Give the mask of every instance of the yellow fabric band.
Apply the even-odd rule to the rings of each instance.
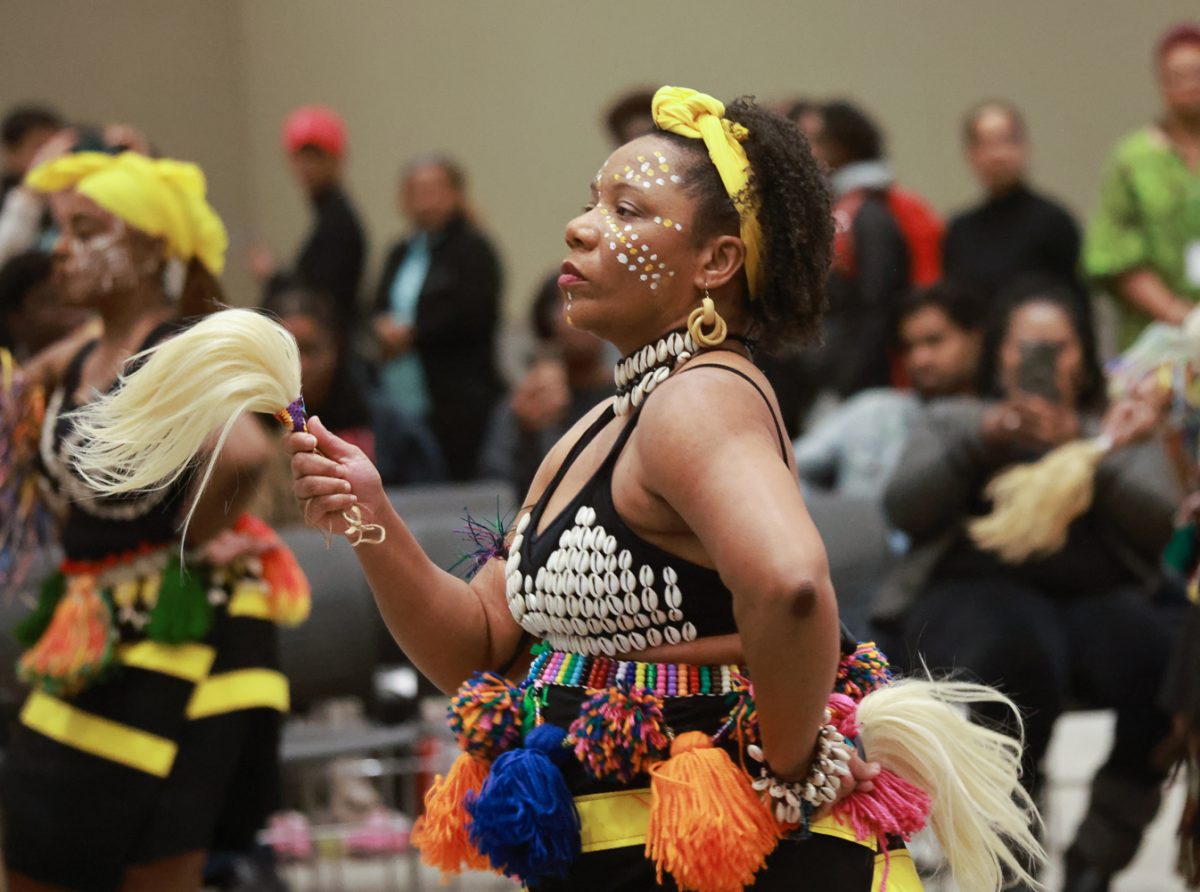
[[[688,88],[665,86],[657,91],[652,101],[652,113],[656,126],[661,130],[689,138],[702,139],[721,180],[739,215],[741,238],[745,246],[745,267],[751,300],[758,293],[762,235],[757,215],[758,207],[748,188],[751,170],[747,155],[741,144],[748,134],[744,127],[725,118],[725,105],[713,97]]]
[[[115,155],[99,152],[83,152],[66,155],[40,165],[27,174],[24,184],[37,192],[53,192],[73,188],[134,228],[165,241],[168,256],[188,261],[195,257],[215,276],[223,271],[228,239],[224,225],[206,199],[206,181],[203,172],[195,164],[168,159],[151,159],[130,150]]]
[[[31,693],[22,710],[19,720],[27,727],[62,744],[161,778],[170,773],[177,750],[176,744],[168,739],[84,712],[55,697],[36,690]]]
[[[269,708],[285,713],[291,708],[287,677],[278,671],[266,669],[243,669],[215,675],[198,684],[187,707],[186,714],[189,719],[198,719],[240,710],[258,708]]]
[[[166,674],[196,683],[203,681],[208,675],[215,657],[215,650],[207,645],[192,643],[177,645],[169,645],[151,641],[144,641],[134,644],[122,645],[117,651],[117,659],[121,664]]]
[[[227,608],[228,615],[235,617],[245,617],[269,620],[273,619],[265,588],[260,583],[243,583],[236,586]]]
[[[645,845],[652,791],[646,788],[580,796],[574,799],[580,817],[582,852],[589,853],[618,848]],[[888,853],[876,852],[872,892],[880,892],[886,859],[888,892],[922,892],[923,888],[909,852],[903,849]],[[847,840],[877,852],[876,840],[858,840],[849,825],[830,815],[810,824],[811,833]]]

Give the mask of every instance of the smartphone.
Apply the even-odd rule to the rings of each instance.
[[[1041,397],[1052,402],[1058,402],[1061,398],[1056,381],[1056,370],[1058,358],[1062,348],[1062,343],[1047,341],[1025,341],[1020,344],[1020,359],[1017,377],[1017,385],[1023,392]]]

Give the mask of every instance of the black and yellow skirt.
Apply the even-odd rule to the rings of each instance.
[[[0,776],[6,867],[36,880],[75,889],[116,889],[127,867],[198,850],[248,848],[278,799],[278,747],[282,716],[289,708],[288,684],[278,667],[275,599],[256,559],[231,568],[201,570],[210,611],[202,639],[168,644],[142,636],[153,609],[153,595],[177,566],[145,569],[146,557],[139,556],[143,571],[106,586],[104,572],[84,579],[68,565],[60,583],[64,592],[88,590],[110,611],[106,659],[83,684],[75,677],[55,685],[53,677],[35,686],[22,708]],[[73,610],[64,593],[54,613]],[[41,636],[66,633],[50,621]],[[48,657],[38,665],[44,671],[54,671],[55,659]]]

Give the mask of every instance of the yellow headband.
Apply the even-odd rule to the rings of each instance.
[[[652,101],[652,112],[655,124],[661,130],[690,138],[702,139],[725,188],[740,217],[740,236],[746,249],[745,266],[751,300],[758,289],[761,245],[761,228],[757,218],[757,208],[747,188],[751,171],[748,159],[741,142],[747,135],[746,128],[725,118],[725,105],[715,98],[688,88],[664,86],[657,91]]]
[[[36,191],[52,192],[73,188],[136,229],[165,240],[168,256],[188,261],[196,257],[214,276],[222,273],[228,240],[224,224],[205,199],[206,183],[203,172],[194,164],[167,159],[151,159],[134,152],[127,151],[117,155],[95,152],[70,154],[38,166],[27,175],[25,184]]]

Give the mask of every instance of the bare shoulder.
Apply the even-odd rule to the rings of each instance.
[[[71,361],[76,354],[84,345],[100,336],[102,329],[98,321],[85,324],[64,338],[43,349],[26,363],[23,370],[28,379],[39,384],[48,390],[53,389],[62,380]]]
[[[714,441],[760,439],[776,451],[778,407],[772,390],[764,375],[749,359],[731,352],[696,358],[656,387],[644,405],[638,431],[641,451],[660,456],[664,449],[709,448]]]
[[[572,447],[587,430],[601,416],[611,403],[610,399],[603,401],[583,415],[555,444],[543,459],[522,504],[531,507],[540,497],[566,458]]]

